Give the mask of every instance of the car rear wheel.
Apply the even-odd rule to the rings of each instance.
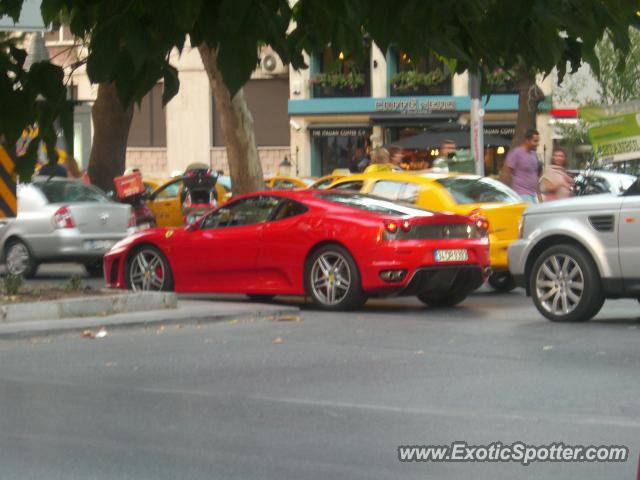
[[[5,257],[5,266],[7,272],[16,275],[20,275],[26,278],[30,278],[34,276],[37,270],[38,266],[28,246],[20,240],[14,239],[9,242],[6,248]]]
[[[604,296],[597,268],[591,258],[582,248],[567,244],[552,247],[544,251],[534,263],[529,280],[530,290],[534,303],[539,312],[551,321],[562,322],[574,322],[587,321],[598,313],[604,302]]]
[[[138,291],[169,291],[173,290],[173,282],[172,273],[168,261],[162,252],[157,248],[150,246],[143,246],[131,254],[127,263],[126,276],[126,281],[127,285],[131,290]]]
[[[512,275],[507,271],[502,271],[500,272],[495,272],[490,275],[488,279],[488,283],[496,290],[502,292],[509,292],[513,290],[516,286],[515,281]]]
[[[90,277],[102,277],[103,275],[103,260],[93,262],[84,264],[84,267]]]
[[[305,288],[315,305],[326,310],[340,310],[356,308],[363,305],[366,301],[366,296],[362,290],[360,275],[354,260],[347,250],[338,245],[327,245],[314,252],[307,262],[305,270]]]

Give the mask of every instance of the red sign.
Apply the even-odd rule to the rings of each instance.
[[[122,199],[143,193],[145,189],[144,185],[142,181],[142,175],[138,172],[134,172],[130,174],[117,177],[114,178],[114,182],[118,199]]]

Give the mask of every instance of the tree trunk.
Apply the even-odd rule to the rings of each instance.
[[[92,116],[94,133],[88,169],[88,173],[92,183],[96,185],[105,191],[114,190],[113,178],[122,175],[125,169],[126,151],[129,130],[133,114],[133,105],[124,110],[118,97],[115,83],[108,84],[104,83],[99,85],[97,98],[92,108]]]
[[[230,175],[234,194],[240,194],[252,192],[264,188],[263,173],[256,146],[253,125],[253,119],[246,102],[243,89],[239,90],[232,99],[220,71],[217,66],[217,52],[203,43],[198,46],[204,66],[209,78],[214,97],[216,109],[219,114],[227,152]]]
[[[515,147],[523,143],[525,136],[527,130],[536,128],[536,120],[538,109],[538,104],[545,98],[543,92],[537,85],[535,81],[535,74],[522,68],[518,72],[517,84],[519,97],[518,102],[518,110],[515,131],[512,141],[511,148]]]

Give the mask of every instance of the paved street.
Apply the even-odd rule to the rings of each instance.
[[[199,327],[168,327],[162,330],[116,331],[103,340],[89,340],[76,336],[0,342],[0,462],[3,480],[33,478],[62,479],[220,479],[432,478],[443,479],[635,478],[640,434],[640,387],[638,383],[640,307],[633,301],[608,302],[596,320],[582,325],[557,325],[542,319],[521,292],[496,294],[487,290],[471,297],[458,309],[430,310],[411,298],[370,302],[364,310],[346,314],[330,314],[304,309],[302,322],[228,322]],[[531,465],[484,463],[400,463],[397,459],[397,445],[447,444],[461,439],[473,444],[503,442],[628,445],[632,459],[622,464],[539,463]]]

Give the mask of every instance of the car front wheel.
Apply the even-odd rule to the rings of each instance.
[[[362,290],[359,271],[355,262],[347,250],[339,245],[327,245],[317,250],[307,261],[305,271],[305,288],[307,293],[318,307],[327,310],[340,310],[356,308],[366,303],[366,296]]]
[[[604,296],[598,271],[596,266],[590,256],[581,248],[574,245],[567,244],[554,246],[544,251],[538,258],[533,265],[529,280],[530,291],[535,305],[542,315],[552,321],[561,322],[576,322],[587,321],[598,313],[604,302]]]
[[[126,281],[127,285],[131,290],[138,291],[169,291],[173,290],[173,282],[172,273],[168,261],[162,252],[157,248],[150,246],[143,246],[132,253],[128,259],[126,271]]]

